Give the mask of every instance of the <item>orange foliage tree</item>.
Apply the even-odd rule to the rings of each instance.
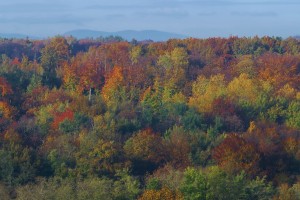
[[[0,112],[0,116],[6,118],[11,118],[13,109],[9,104],[7,99],[6,98],[7,95],[13,94],[13,93],[12,89],[10,85],[5,78],[1,77],[0,78]],[[3,118],[1,121],[4,120]]]
[[[278,89],[283,87],[284,85],[288,84],[294,88],[299,88],[300,82],[300,74],[298,73],[300,64],[300,61],[298,57],[289,55],[266,54],[265,53],[258,61],[259,72],[258,74],[260,79],[268,81],[274,86]]]
[[[3,98],[5,96],[13,93],[12,89],[10,85],[5,78],[1,77],[0,78],[0,93]]]
[[[89,100],[91,96],[92,89],[100,90],[103,85],[104,75],[104,68],[100,65],[101,59],[99,52],[96,48],[92,48],[86,53],[79,53],[71,60],[70,64],[66,63],[63,67],[61,72],[63,81],[64,87],[70,90],[76,90],[81,93],[85,91],[89,91]]]
[[[104,87],[102,89],[102,95],[103,99],[109,107],[114,105],[121,101],[124,97],[125,93],[125,89],[123,85],[124,78],[123,75],[122,68],[118,66],[115,66],[109,75],[107,76]]]

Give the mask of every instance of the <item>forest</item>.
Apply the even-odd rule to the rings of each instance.
[[[262,37],[239,37],[198,39],[194,38],[172,39],[165,42],[139,41],[125,41],[118,37],[78,40],[72,37],[59,36],[42,40],[20,39],[0,39],[0,199],[35,200],[86,200],[90,199],[109,200],[234,200],[300,200],[300,40],[296,38]]]

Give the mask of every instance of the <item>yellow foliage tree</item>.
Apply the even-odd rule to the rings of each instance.
[[[0,101],[0,117],[11,118],[12,116],[12,110],[11,106],[7,103],[3,101]]]
[[[296,98],[297,94],[297,90],[295,89],[291,86],[289,85],[291,84],[287,84],[285,85],[281,88],[279,89],[277,93],[278,95],[279,96],[284,97],[288,99],[292,99]]]
[[[236,101],[241,102],[255,102],[255,101],[257,98],[260,90],[259,86],[255,80],[250,78],[249,77],[247,74],[242,73],[239,77],[234,78],[228,85],[227,90],[228,95]]]
[[[199,76],[192,86],[192,96],[189,101],[190,106],[192,106],[196,108],[200,112],[211,112],[212,110],[212,105],[213,101],[219,97],[224,96],[226,93],[226,86],[224,78],[224,75],[219,74],[212,76],[209,79],[203,76]]]
[[[238,62],[234,67],[232,70],[238,74],[238,75],[243,73],[249,75],[250,77],[254,77],[256,74],[255,67],[254,69],[255,64],[252,58],[252,56],[248,55],[247,55],[239,58]]]
[[[186,82],[186,70],[188,66],[188,56],[187,52],[184,48],[180,48],[178,47],[174,49],[173,50],[173,51],[169,53],[168,52],[163,55],[159,56],[158,64],[163,67],[165,73],[161,79],[163,79],[164,85],[164,87],[170,89],[168,90],[173,90],[173,94],[174,93],[178,92],[179,89],[183,87]]]
[[[163,187],[162,189],[158,190],[145,190],[145,191],[141,196],[139,199],[140,200],[183,200],[183,197],[181,193],[177,191],[174,192],[169,189],[170,188]]]

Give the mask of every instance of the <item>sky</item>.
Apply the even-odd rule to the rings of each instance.
[[[207,37],[252,36],[265,36],[263,35],[286,37],[291,36],[300,35],[300,0],[5,0],[1,0],[0,5],[0,33],[16,33],[43,37],[47,37],[62,34],[68,31],[76,29],[87,29],[101,31],[144,30],[156,30],[182,34],[192,37],[207,38]]]

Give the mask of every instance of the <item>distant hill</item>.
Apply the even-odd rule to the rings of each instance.
[[[133,39],[135,39],[139,41],[147,40],[160,41],[165,41],[169,39],[174,38],[182,39],[187,37],[188,36],[178,34],[160,31],[151,30],[147,30],[139,31],[129,30],[114,32],[92,31],[94,30],[74,30],[72,31],[67,32],[63,35],[68,36],[72,36],[77,38],[78,39],[91,38],[104,37],[115,36],[119,36],[126,40],[130,41]]]
[[[300,35],[296,35],[298,36],[295,36],[293,37],[299,40],[300,40]]]
[[[7,38],[12,39],[10,38],[19,39],[24,39],[28,38],[33,39],[40,39],[40,38],[36,36],[32,36],[23,34],[9,33],[0,33],[0,38]]]

